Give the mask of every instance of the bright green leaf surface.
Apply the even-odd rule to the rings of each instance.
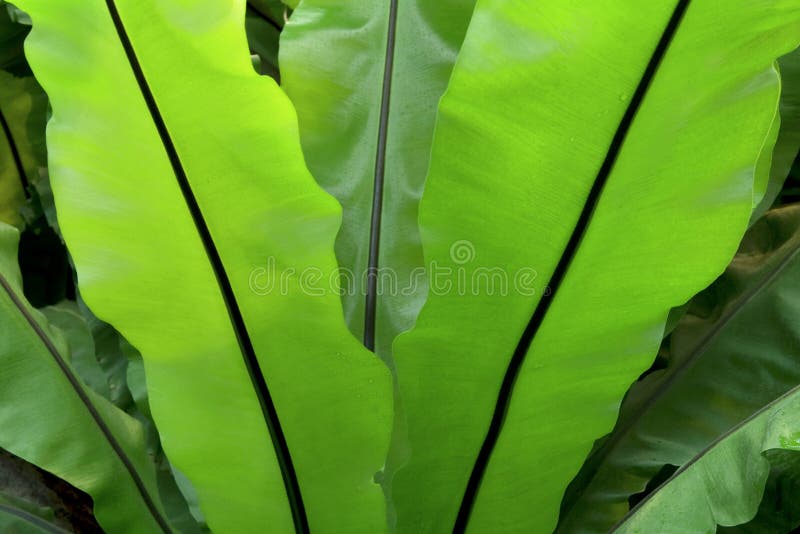
[[[756,513],[763,494],[770,468],[768,460],[763,456],[764,451],[782,449],[800,454],[800,387],[792,390],[784,396],[763,408],[746,421],[701,452],[638,505],[612,532],[638,534],[703,534],[716,531],[717,525],[736,525],[750,520]]]
[[[641,491],[663,465],[681,466],[723,434],[761,408],[800,383],[800,356],[795,348],[800,345],[800,331],[791,319],[800,315],[800,255],[800,205],[771,211],[750,229],[733,261],[721,278],[693,300],[689,312],[673,332],[665,348],[667,368],[650,374],[630,389],[614,432],[589,459],[568,493],[559,532],[605,532],[628,511],[628,497]]]
[[[431,271],[431,293],[414,330],[396,339],[395,356],[403,404],[408,414],[411,460],[395,475],[393,489],[401,532],[451,531],[478,451],[484,440],[509,360],[560,259],[626,111],[679,2],[564,1],[480,0],[447,92],[442,101],[420,219],[426,262],[437,261],[439,275]],[[472,532],[551,531],[555,526],[562,493],[596,440],[612,428],[625,389],[650,364],[661,340],[668,311],[710,283],[731,259],[750,216],[755,166],[774,116],[780,92],[774,61],[798,45],[800,7],[794,0],[730,1],[695,0],[691,2],[636,114],[570,266],[549,309],[521,367],[497,443],[480,486],[468,526]],[[493,295],[486,283],[497,270],[509,284],[504,297],[496,277]]]
[[[298,111],[304,154],[315,179],[339,200],[344,209],[343,223],[336,245],[338,261],[345,273],[343,279],[345,316],[352,331],[361,336],[364,330],[364,313],[374,187],[390,14],[390,0],[304,0],[292,15],[281,37],[280,61],[282,84]],[[427,287],[418,228],[418,206],[428,166],[437,105],[445,89],[476,0],[400,0],[398,5],[385,156],[385,169],[378,265],[379,269],[375,343],[377,353],[388,360],[394,336],[412,326],[425,299]]]
[[[341,218],[336,202],[321,191],[303,164],[295,114],[274,81],[253,72],[243,26],[245,6],[242,0],[116,0],[116,8],[172,141],[199,209],[194,221],[113,23],[107,2],[100,0],[25,0],[17,3],[31,15],[35,26],[27,45],[31,66],[51,98],[54,115],[48,127],[50,170],[62,230],[78,269],[81,291],[91,310],[120,330],[143,354],[152,410],[167,456],[194,483],[210,527],[219,532],[292,531],[289,503],[273,446],[229,313],[238,307],[278,413],[312,529],[376,532],[385,528],[383,495],[373,476],[383,466],[391,424],[391,382],[387,368],[346,331],[339,296],[330,290],[330,274],[337,269],[332,245]],[[214,272],[196,224],[205,222],[225,270]],[[218,276],[228,278],[235,302],[223,300]]]
[[[98,521],[108,532],[126,532],[132,524],[147,532],[161,532],[159,522],[165,525],[155,486],[155,474],[143,447],[144,437],[141,426],[134,420],[91,391],[83,387],[69,365],[69,355],[66,340],[58,331],[50,328],[43,316],[23,301],[19,271],[16,264],[18,233],[12,227],[0,224],[0,360],[4,372],[0,376],[0,447],[58,476],[92,496]]]

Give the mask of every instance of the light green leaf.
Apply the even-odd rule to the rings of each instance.
[[[733,261],[721,278],[693,300],[689,310],[665,344],[666,368],[649,374],[630,389],[614,431],[588,459],[566,495],[559,532],[605,532],[628,511],[628,497],[643,490],[650,479],[665,465],[681,466],[723,434],[764,406],[800,383],[800,358],[794,349],[800,342],[800,332],[790,319],[800,315],[800,296],[796,281],[800,276],[800,204],[770,212],[750,229]]]
[[[95,332],[106,334],[101,337],[109,343],[98,343],[98,346],[107,346],[109,350],[104,356],[109,358],[110,379],[124,386],[127,398],[133,404],[128,404],[127,410],[141,421],[148,435],[148,450],[156,465],[159,490],[166,511],[172,522],[181,533],[186,534],[208,531],[203,514],[199,509],[196,490],[186,478],[170,464],[163,451],[150,409],[143,360],[138,350],[119,334],[110,337],[109,332],[115,332],[111,326],[101,322],[95,318],[102,327]],[[121,362],[110,363],[122,358],[126,361],[124,366]],[[87,309],[83,313],[91,313]],[[118,374],[124,372],[123,377]]]
[[[798,46],[800,7],[794,0],[736,1],[568,2],[561,0],[480,0],[442,103],[420,217],[426,263],[438,266],[430,274],[431,292],[413,331],[396,338],[394,353],[403,406],[407,413],[411,461],[394,475],[392,488],[401,532],[421,531],[549,532],[555,527],[562,493],[590,450],[595,439],[611,430],[626,387],[650,364],[660,344],[668,312],[714,280],[733,255],[751,214],[755,166],[777,109],[779,86],[774,61]]]
[[[282,84],[298,111],[304,153],[313,176],[344,206],[343,224],[335,246],[341,268],[345,316],[351,330],[382,357],[390,361],[391,342],[398,333],[410,329],[426,297],[427,284],[417,222],[419,201],[427,172],[437,105],[445,90],[476,0],[416,0],[395,2],[388,0],[347,1],[305,0],[292,15],[281,37],[280,61]],[[377,266],[375,292],[370,291],[366,276],[371,266]],[[368,293],[376,298],[375,315],[364,311]],[[370,253],[377,253],[377,264],[370,264]]]
[[[340,220],[340,208],[314,182],[303,162],[294,112],[275,82],[252,71],[244,29],[244,0],[20,0],[18,5],[30,13],[35,27],[25,47],[33,70],[52,100],[53,117],[48,127],[50,173],[61,227],[78,270],[81,293],[93,313],[119,330],[143,355],[151,408],[169,460],[193,482],[210,527],[221,532],[288,531],[307,520],[311,529],[377,532],[385,528],[384,495],[373,479],[384,463],[391,425],[392,381],[385,365],[350,336],[330,280],[336,270],[333,243]]]
[[[771,450],[788,450],[800,455],[800,387],[796,387],[785,395],[761,409],[701,452],[679,470],[667,481],[636,506],[611,532],[620,533],[703,534],[716,531],[717,525],[733,526],[749,521],[756,514],[771,467],[763,452]]]
[[[169,531],[155,488],[154,472],[143,448],[144,435],[138,423],[83,386],[70,366],[66,339],[56,330],[52,330],[42,315],[27,304],[22,296],[20,274],[16,265],[18,232],[8,225],[0,224],[0,361],[4,372],[0,376],[0,447],[56,475],[92,496],[98,521],[109,532],[124,532],[133,524],[148,532]]]
[[[57,527],[75,532],[94,532],[100,528],[92,514],[92,501],[90,497],[75,487],[47,472],[0,448],[0,504],[31,514]],[[17,531],[0,529],[2,532],[10,534]],[[13,516],[9,520],[13,523]]]

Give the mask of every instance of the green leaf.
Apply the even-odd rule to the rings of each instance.
[[[0,448],[0,503],[27,512],[59,527],[73,531],[96,532],[100,528],[92,514],[93,503],[89,496],[75,487],[47,472]]]
[[[800,386],[763,408],[702,451],[680,469],[667,481],[636,506],[612,531],[620,533],[642,533],[685,534],[714,532],[717,525],[737,525],[750,520],[756,514],[771,467],[763,452],[771,450],[783,450],[800,452]]]
[[[111,401],[111,394],[107,376],[98,363],[96,355],[95,343],[88,325],[81,315],[76,303],[71,301],[64,301],[56,305],[47,307],[40,310],[45,316],[50,324],[58,328],[66,336],[71,355],[71,363],[81,380],[95,392]]]
[[[747,523],[733,527],[723,527],[716,530],[720,534],[754,534],[795,532],[800,526],[800,455],[796,451],[778,450],[765,450],[764,457],[770,462],[770,473],[758,512],[754,518]]]
[[[764,195],[753,214],[751,221],[755,221],[766,212],[778,196],[796,158],[800,149],[800,49],[781,58],[779,62],[782,81],[782,89],[780,105],[780,121],[775,124],[776,131],[772,132],[777,137],[775,147],[769,159],[771,165],[764,191]]]
[[[79,274],[81,294],[93,313],[119,330],[143,355],[152,412],[169,460],[193,482],[210,527],[222,532],[288,531],[307,522],[312,529],[377,532],[386,528],[382,490],[373,479],[384,463],[391,428],[392,390],[389,370],[350,335],[342,318],[341,302],[330,281],[337,268],[332,246],[341,217],[337,203],[320,189],[304,166],[294,112],[275,82],[252,71],[243,25],[246,4],[239,0],[24,0],[17,3],[31,15],[35,27],[25,47],[34,71],[50,97],[54,115],[48,127],[50,173],[61,227]]]
[[[256,71],[263,75],[267,75],[280,82],[278,63],[278,49],[280,32],[282,27],[275,21],[280,19],[276,19],[260,12],[248,5],[245,23],[251,53],[259,59]]]
[[[11,499],[6,496],[0,495],[0,530],[5,533],[14,534],[67,534],[67,531],[56,525],[52,521],[52,510],[34,510],[15,499]]]
[[[31,28],[15,22],[11,16],[11,7],[4,2],[0,2],[0,221],[22,227],[23,219],[20,213],[29,194],[28,185],[36,183],[40,166],[45,165],[44,128],[47,101],[46,97],[31,73],[23,52],[23,42]]]
[[[108,399],[120,408],[131,414],[136,414],[136,405],[127,384],[127,370],[129,363],[129,356],[124,352],[123,347],[124,340],[118,332],[110,325],[96,317],[88,308],[82,298],[78,294],[77,307],[93,339],[96,350],[95,356],[97,363],[105,375],[108,386]]]
[[[427,285],[417,221],[419,201],[427,172],[437,105],[446,87],[476,0],[348,1],[304,0],[292,15],[281,37],[280,63],[283,86],[297,109],[305,157],[316,180],[340,201],[344,209],[343,224],[335,246],[341,268],[345,316],[350,329],[382,357],[390,361],[391,342],[398,333],[410,329],[426,297]],[[366,301],[374,297],[375,312],[365,312]],[[376,288],[371,290],[367,276],[374,272]]]
[[[36,183],[40,166],[45,163],[44,129],[47,101],[43,92],[34,78],[30,76],[18,78],[4,71],[0,71],[0,221],[22,227],[21,210],[27,194],[26,190],[30,184]]]
[[[795,349],[800,340],[800,332],[789,319],[800,314],[797,280],[800,274],[800,204],[770,212],[748,231],[737,255],[721,277],[692,301],[689,311],[665,343],[664,352],[668,367],[648,375],[630,389],[613,432],[590,457],[566,495],[559,531],[572,532],[583,530],[605,532],[628,511],[628,497],[641,491],[663,465],[681,466],[719,437],[758,410],[800,383],[800,360]]]
[[[2,0],[0,0],[0,69],[7,71],[17,76],[30,75],[30,69],[25,60],[23,50],[23,46],[24,40],[30,30],[29,26],[18,23],[12,14],[14,8]]]
[[[651,362],[661,341],[668,312],[714,280],[732,257],[750,216],[756,163],[775,114],[780,91],[774,61],[797,46],[800,8],[794,0],[659,2],[591,2],[480,0],[446,93],[442,100],[420,218],[426,263],[438,267],[430,273],[431,292],[413,331],[396,338],[394,353],[402,401],[407,414],[411,460],[393,476],[399,531],[515,531],[550,532],[556,525],[561,496],[597,438],[611,430],[625,389]]]
[[[126,531],[132,524],[151,532],[169,532],[155,488],[154,472],[143,448],[143,433],[140,425],[99,396],[84,387],[70,365],[66,339],[56,330],[51,329],[42,315],[27,304],[22,296],[20,275],[16,264],[18,232],[8,225],[0,224],[0,326],[0,362],[4,371],[0,377],[0,447],[52,473],[91,495],[95,505],[95,515],[102,526],[110,532]]]
[[[253,10],[260,14],[263,19],[268,19],[270,23],[277,27],[283,27],[285,19],[288,14],[287,3],[283,2],[280,0],[248,0],[248,11]]]
[[[133,347],[123,350],[124,339],[109,325],[99,320],[80,302],[65,301],[55,306],[50,306],[41,310],[51,324],[63,332],[70,348],[71,364],[82,381],[97,393],[134,417],[144,426],[148,456],[154,463],[159,494],[166,514],[171,524],[182,533],[200,532],[200,528],[191,517],[188,506],[173,478],[171,467],[163,453],[146,399],[141,399],[135,405],[127,384],[128,358],[135,358],[141,364],[141,358]],[[135,381],[135,387],[144,390],[144,378],[142,374],[141,383]]]
[[[109,376],[109,381],[125,391],[125,408],[143,424],[148,435],[148,451],[156,465],[159,490],[166,511],[171,521],[182,534],[191,534],[199,532],[208,532],[204,517],[199,508],[195,489],[182,473],[178,472],[167,459],[163,451],[150,409],[143,361],[140,352],[110,326],[93,316],[86,308],[83,312],[92,316],[90,320],[95,326],[95,333],[98,338],[98,347],[107,347],[106,352],[98,356],[107,360],[105,366]]]

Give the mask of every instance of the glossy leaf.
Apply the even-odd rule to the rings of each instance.
[[[398,333],[410,329],[426,297],[427,285],[417,222],[418,208],[428,166],[437,105],[445,89],[475,4],[475,0],[400,1],[388,0],[346,1],[304,0],[292,15],[281,37],[280,59],[282,83],[298,112],[304,153],[313,176],[344,206],[343,223],[335,246],[342,271],[341,283],[346,321],[351,329],[382,357],[390,360],[391,342]],[[364,312],[368,295],[375,296],[375,313]],[[368,273],[375,273],[375,291],[369,289]],[[369,259],[375,253],[375,264]]]
[[[187,2],[179,0],[19,0],[35,24],[26,48],[33,70],[52,100],[53,118],[48,127],[50,172],[61,227],[77,267],[82,295],[93,313],[119,330],[143,355],[152,412],[170,461],[194,483],[210,528],[223,532],[289,531],[294,528],[377,532],[386,527],[383,495],[373,476],[382,468],[391,426],[391,382],[387,368],[347,333],[339,298],[330,288],[330,273],[336,270],[333,242],[341,215],[336,203],[316,185],[303,163],[294,112],[274,81],[252,71],[243,25],[246,4],[240,0]]]
[[[394,351],[402,402],[408,419],[411,460],[393,476],[399,531],[551,531],[556,525],[561,495],[598,437],[611,430],[626,387],[649,365],[660,343],[669,309],[682,303],[715,278],[732,257],[751,213],[755,167],[777,109],[779,86],[774,60],[797,47],[800,7],[792,0],[714,2],[697,1],[597,2],[479,0],[447,92],[442,100],[420,218],[426,262],[440,268],[430,273],[431,293],[413,331],[397,338]]]
[[[701,452],[631,511],[612,531],[619,533],[645,533],[684,534],[714,532],[717,525],[736,525],[746,522],[756,514],[771,466],[762,453],[771,450],[785,450],[800,453],[800,386],[761,409]]]
[[[56,330],[51,329],[42,315],[27,304],[22,296],[20,275],[16,264],[18,232],[9,226],[0,223],[0,334],[0,360],[3,370],[0,379],[0,447],[60,477],[92,496],[98,521],[110,532],[125,531],[132,524],[151,532],[170,531],[163,514],[155,484],[155,476],[143,446],[144,436],[138,423],[83,386],[70,365],[66,339]]]
[[[800,274],[800,206],[796,205],[770,212],[750,229],[732,263],[716,282],[693,300],[688,313],[674,330],[664,348],[666,368],[649,374],[631,388],[621,409],[620,418],[614,431],[589,459],[567,493],[559,530],[563,532],[606,531],[627,512],[630,496],[644,490],[648,481],[665,465],[682,466],[716,439],[758,410],[800,383],[800,358],[796,349],[800,344],[800,332],[791,319],[800,315],[800,290],[796,282]]]

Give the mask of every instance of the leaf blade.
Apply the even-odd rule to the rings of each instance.
[[[115,4],[179,158],[198,208],[217,249],[223,266],[211,264],[164,147],[104,1],[88,2],[43,2],[27,4],[35,24],[28,50],[35,71],[51,96],[55,116],[48,129],[52,180],[63,231],[80,273],[82,294],[97,316],[118,328],[143,354],[153,413],[169,460],[194,483],[211,528],[236,531],[259,530],[267,521],[276,530],[292,530],[293,521],[279,466],[271,452],[272,446],[216,276],[225,273],[279,412],[311,523],[378,530],[385,528],[382,493],[372,478],[382,465],[390,427],[391,385],[386,368],[349,336],[341,318],[341,306],[325,277],[336,268],[331,246],[340,215],[336,206],[313,182],[303,164],[294,113],[272,80],[259,76],[252,70],[242,23],[245,7],[242,1],[186,3],[119,1]],[[310,282],[299,277],[308,268],[323,273]],[[59,54],[71,56],[70,73],[60,68]],[[261,285],[271,277],[276,284],[271,292]],[[165,271],[162,258],[172,258]],[[97,243],[114,243],[108,250]]]
[[[376,350],[380,356],[390,361],[392,339],[412,326],[427,293],[427,283],[422,273],[424,264],[417,222],[417,206],[424,186],[438,102],[445,90],[476,1],[472,0],[449,0],[432,3],[417,0],[398,2],[395,11],[388,0],[359,2],[307,0],[292,15],[281,37],[280,60],[283,86],[298,111],[304,153],[313,176],[344,206],[343,223],[337,241],[337,256],[344,271],[344,310],[349,327],[358,337],[364,337],[365,323],[374,323]],[[365,313],[366,297],[372,298],[373,311]],[[375,277],[367,278],[371,268],[377,269]]]
[[[555,527],[560,495],[590,449],[593,439],[614,423],[618,403],[629,383],[647,366],[659,344],[668,311],[714,279],[733,254],[752,207],[753,169],[773,118],[778,96],[774,59],[790,50],[799,13],[786,2],[770,3],[771,9],[739,3],[721,13],[709,2],[692,3],[639,110],[573,262],[556,297],[542,297],[621,120],[678,2],[659,2],[637,7],[635,24],[630,9],[617,2],[593,3],[592,14],[562,2],[536,3],[487,1],[479,3],[447,92],[440,106],[432,163],[421,208],[421,221],[427,261],[470,277],[480,268],[504,271],[510,291],[504,296],[472,287],[460,292],[454,275],[449,279],[452,286],[430,296],[413,331],[396,339],[395,350],[402,400],[408,413],[412,461],[394,476],[399,518],[407,528],[451,529],[467,479],[491,419],[508,362],[539,298],[555,298],[517,378],[500,437],[481,484],[469,529],[550,530]],[[738,116],[749,135],[741,138],[726,130],[735,101],[749,111]],[[737,49],[748,49],[748,64],[722,66],[719,57],[738,57]],[[754,17],[775,30],[765,42],[748,21]],[[454,244],[467,240],[472,248],[467,262],[453,253]],[[519,272],[529,277],[526,295],[511,286]],[[698,145],[708,147],[708,159],[695,157]],[[717,33],[707,31],[707,20],[720,21]],[[772,9],[783,11],[784,19],[772,18]],[[490,114],[477,103],[493,102]],[[750,49],[750,41],[761,42],[757,52]],[[472,206],[468,213],[454,207]]]

